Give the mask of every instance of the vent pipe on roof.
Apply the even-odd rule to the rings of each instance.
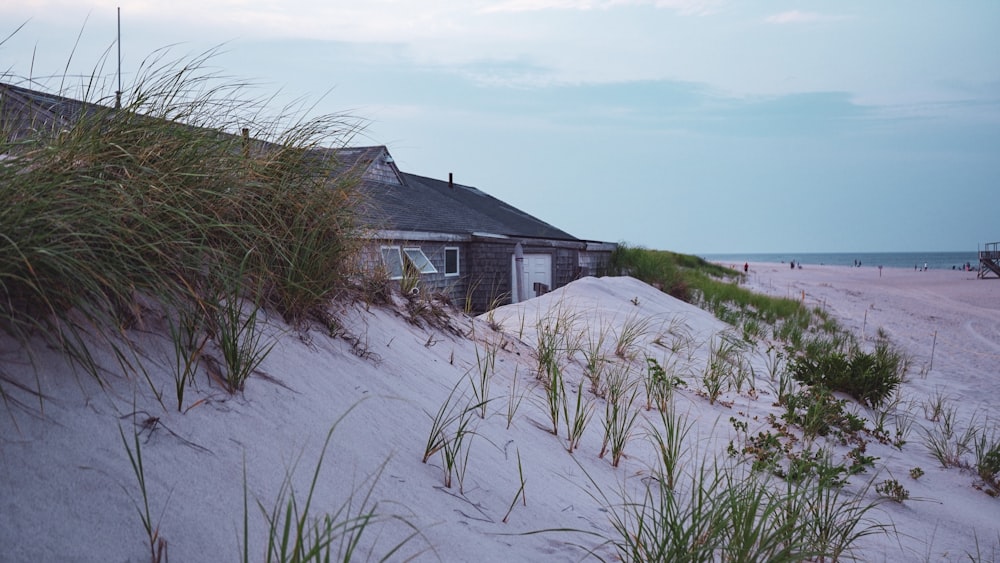
[[[454,173],[449,172],[449,177],[448,184],[450,189],[454,189],[453,174]]]

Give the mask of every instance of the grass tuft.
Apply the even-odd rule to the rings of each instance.
[[[149,505],[149,493],[146,482],[145,468],[143,463],[142,450],[138,432],[133,431],[131,447],[123,430],[119,427],[120,437],[125,448],[134,474],[138,482],[142,503],[142,507],[135,503],[148,541],[152,563],[166,562],[167,545],[165,539],[160,536],[158,523],[153,523]]]
[[[351,490],[344,501],[332,512],[317,514],[313,506],[323,464],[336,428],[356,405],[339,417],[328,432],[315,464],[308,490],[304,496],[297,495],[293,483],[294,467],[288,471],[271,508],[258,501],[258,506],[268,524],[266,549],[263,561],[278,563],[322,562],[334,559],[345,562],[360,558],[370,558],[372,553],[362,557],[361,551],[383,550],[380,560],[392,559],[415,538],[419,536],[419,532],[406,518],[383,512],[379,502],[373,499],[375,488],[385,468],[385,462],[368,478],[365,488]],[[250,561],[248,530],[249,517],[247,496],[246,471],[244,466],[244,516],[243,561]],[[394,537],[402,537],[398,540],[385,540],[384,528],[391,525],[401,526],[403,530]],[[374,533],[372,539],[364,541]]]

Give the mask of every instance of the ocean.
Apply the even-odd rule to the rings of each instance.
[[[977,251],[962,251],[960,252],[887,252],[875,253],[869,252],[847,253],[760,253],[738,254],[711,254],[701,255],[704,259],[715,262],[741,264],[747,261],[754,262],[764,262],[787,263],[793,260],[804,265],[828,265],[853,266],[859,260],[862,266],[883,266],[889,268],[912,268],[916,266],[923,269],[925,263],[929,269],[959,269],[968,262],[974,269],[979,267],[978,255]]]

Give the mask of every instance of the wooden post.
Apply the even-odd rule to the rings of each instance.
[[[933,336],[932,349],[929,366],[928,367],[928,371],[930,371],[933,367],[933,362],[936,345],[936,341],[937,331],[935,331]]]
[[[250,153],[250,134],[249,128],[242,128],[243,146],[244,157],[249,159]]]

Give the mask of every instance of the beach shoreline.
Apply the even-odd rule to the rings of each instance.
[[[886,268],[914,269],[947,270],[958,270],[965,265],[976,265],[978,261],[978,251],[936,251],[932,252],[870,252],[854,253],[850,252],[836,253],[760,253],[738,254],[715,254],[703,256],[708,261],[721,264],[732,265],[738,263],[741,267],[744,262],[761,263],[778,263],[786,265],[790,262],[806,265],[829,266],[854,266],[875,267],[882,266]]]

